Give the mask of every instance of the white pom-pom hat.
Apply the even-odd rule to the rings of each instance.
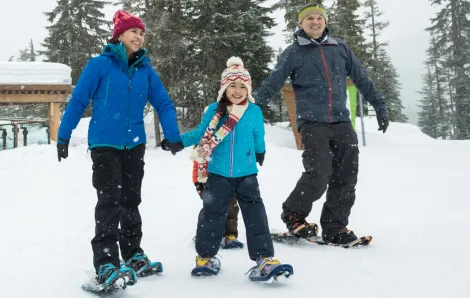
[[[227,62],[227,68],[223,72],[221,78],[221,85],[220,89],[218,93],[217,102],[219,102],[223,96],[227,88],[231,83],[236,82],[240,82],[246,86],[248,93],[248,100],[254,103],[254,99],[251,94],[252,90],[252,86],[251,77],[247,69],[244,68],[243,61],[238,57],[230,57]]]

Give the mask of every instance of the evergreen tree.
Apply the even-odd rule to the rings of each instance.
[[[369,46],[366,41],[364,31],[366,20],[359,17],[358,12],[361,6],[358,0],[337,0],[334,6],[330,10],[328,27],[332,36],[337,37],[345,41],[354,53],[364,67],[368,68],[370,64],[371,55],[368,51]]]
[[[18,62],[28,62],[30,57],[29,52],[29,48],[25,48],[25,49],[19,51],[19,55],[17,59]]]
[[[370,72],[371,78],[375,78],[380,74],[377,69],[378,58],[380,49],[382,49],[388,44],[385,42],[381,42],[379,39],[381,35],[383,29],[389,25],[389,22],[385,21],[381,21],[379,18],[384,14],[380,11],[376,0],[365,0],[364,5],[366,10],[365,13],[365,19],[369,20],[366,25],[366,27],[370,32],[369,36],[371,37],[372,41],[370,45],[371,50],[372,60],[370,64]]]
[[[192,26],[187,26],[191,21],[191,16],[189,12],[191,5],[191,1],[175,0],[171,1],[159,0],[154,1],[145,1],[145,12],[142,16],[146,23],[148,28],[148,32],[146,38],[146,45],[149,51],[148,54],[153,60],[153,65],[160,75],[163,82],[178,109],[178,113],[183,128],[191,128],[196,124],[200,122],[204,106],[201,96],[201,87],[197,80],[204,75],[198,71],[193,59],[194,53],[194,39],[197,37],[190,31],[195,30]]]
[[[17,59],[17,61],[24,62],[31,62],[36,61],[37,54],[35,50],[34,49],[33,41],[31,39],[29,46],[19,52],[19,56]]]
[[[398,74],[385,48],[387,44],[386,42],[380,42],[381,31],[388,26],[388,22],[382,21],[381,22],[380,17],[383,13],[379,10],[376,0],[368,0],[364,3],[366,10],[365,17],[368,21],[366,27],[369,30],[372,41],[369,48],[371,51],[371,59],[369,62],[369,72],[371,80],[374,82],[376,88],[381,91],[387,103],[388,113],[391,121],[398,122],[406,122],[407,118],[403,111],[404,108],[400,96],[401,87]]]
[[[399,76],[396,70],[391,61],[391,59],[384,49],[379,50],[376,64],[377,70],[380,75],[375,78],[375,85],[377,89],[381,91],[386,101],[387,105],[387,110],[390,120],[394,122],[407,122],[408,118],[404,115],[403,111],[404,107],[400,98],[401,85],[398,80]]]
[[[31,39],[29,47],[29,61],[33,62],[37,60],[37,54],[34,48],[33,40]]]
[[[418,121],[418,125],[424,133],[436,139],[439,135],[439,125],[437,120],[439,116],[438,100],[436,94],[435,84],[431,70],[428,65],[427,72],[423,77],[423,84],[422,91],[418,93],[422,95],[421,105],[418,106],[422,109],[418,114],[419,118]]]
[[[267,0],[241,0],[237,1],[225,0],[207,0],[205,1],[191,1],[191,6],[187,8],[188,12],[193,19],[193,26],[189,33],[192,39],[191,51],[193,55],[191,59],[197,71],[197,81],[200,85],[201,94],[206,106],[215,100],[220,84],[220,77],[222,72],[226,67],[226,60],[232,56],[239,56],[250,73],[252,78],[253,89],[255,89],[270,72],[268,66],[273,56],[273,49],[268,46],[265,38],[269,35],[268,30],[274,26],[274,21],[268,15],[273,9],[260,6]]]
[[[446,72],[445,60],[446,58],[444,53],[441,53],[434,37],[432,37],[429,49],[427,51],[428,58],[426,62],[427,68],[430,69],[435,88],[435,94],[439,117],[434,120],[437,124],[438,128],[438,136],[442,139],[448,139],[451,135],[451,131],[450,129],[452,121],[452,115],[451,115],[447,98],[449,98],[450,94],[446,92],[446,85],[449,85],[449,81]]]
[[[470,21],[468,16],[470,15],[470,1],[466,0],[430,0],[431,4],[437,5],[441,8],[436,17],[431,19],[432,25],[428,29],[432,34],[436,41],[436,46],[440,53],[449,53],[444,64],[449,70],[449,88],[453,91],[452,101],[455,106],[455,130],[454,135],[457,140],[470,139]]]
[[[72,84],[76,83],[83,68],[91,57],[100,53],[106,40],[109,36],[109,27],[105,29],[109,23],[104,18],[103,7],[110,2],[94,0],[58,0],[56,8],[53,11],[44,13],[52,25],[45,27],[49,30],[49,35],[41,45],[46,49],[39,53],[46,57],[45,62],[54,62],[66,64],[72,68]]]
[[[270,103],[270,105],[273,110],[273,115],[269,117],[265,116],[265,117],[270,119],[272,123],[273,122],[282,122],[288,120],[287,108],[285,102],[283,95],[281,91],[279,91],[274,94],[272,99]],[[277,51],[276,56],[276,60],[278,60],[284,49],[280,48]]]

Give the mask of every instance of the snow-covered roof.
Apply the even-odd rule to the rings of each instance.
[[[0,62],[0,84],[67,84],[71,85],[71,68],[65,64],[46,62]]]

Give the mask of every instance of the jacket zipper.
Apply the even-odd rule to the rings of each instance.
[[[329,75],[329,70],[324,53],[320,45],[320,51],[322,59],[325,69],[327,79],[329,88],[329,95],[328,97],[329,101],[328,116],[330,122],[333,122],[332,115],[331,117],[332,105],[333,105],[332,100],[333,91],[330,74]]]
[[[234,126],[232,133],[231,143],[230,156],[230,172],[229,176],[232,177],[233,175],[233,156],[234,142],[235,132],[235,128]]]
[[[129,139],[130,123],[130,111],[131,93],[131,78],[132,74],[130,70],[129,74],[128,89],[128,94],[127,113],[127,123],[128,123],[126,135],[126,143],[125,148],[127,148],[129,143]]]

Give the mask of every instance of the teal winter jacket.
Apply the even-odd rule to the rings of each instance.
[[[266,151],[264,137],[265,134],[263,116],[261,109],[256,105],[249,102],[248,107],[239,121],[234,128],[222,141],[214,150],[208,165],[208,172],[226,177],[230,177],[237,178],[258,173],[256,162],[256,153],[263,153]],[[198,144],[202,138],[212,118],[216,114],[217,108],[217,103],[213,103],[208,108],[203,117],[201,122],[197,128],[182,135],[181,138],[182,142],[185,147]],[[220,119],[217,129],[227,120],[228,116],[225,116]]]

